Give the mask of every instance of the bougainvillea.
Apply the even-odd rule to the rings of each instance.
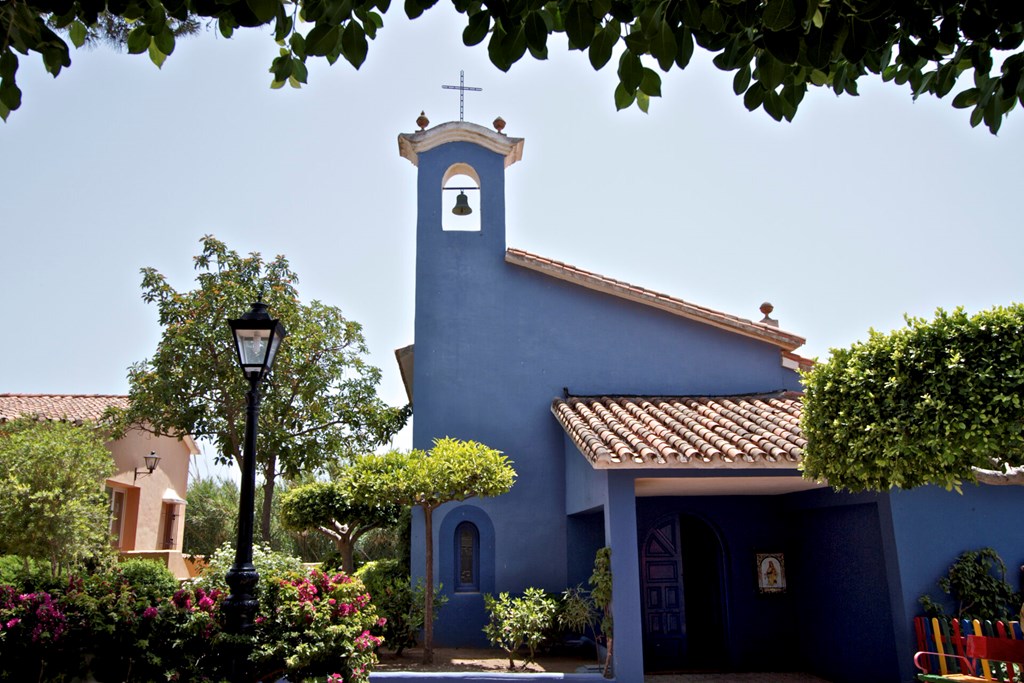
[[[219,682],[226,679],[231,658],[225,655],[239,637],[224,633],[222,607],[226,592],[216,585],[220,577],[205,577],[164,594],[155,593],[153,577],[142,577],[139,572],[124,573],[114,567],[84,578],[72,577],[61,590],[28,592],[15,585],[0,585],[0,680],[64,680],[91,675],[98,680]],[[382,639],[371,631],[380,621],[362,582],[340,573],[326,573],[315,569],[308,571],[265,572],[261,577],[262,590],[258,615],[251,639],[252,664],[258,680],[327,681],[334,683],[366,683]],[[280,561],[267,566],[295,566],[292,562]]]

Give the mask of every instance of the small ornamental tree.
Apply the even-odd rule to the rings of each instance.
[[[202,252],[194,258],[198,288],[179,293],[154,268],[143,268],[143,300],[156,304],[163,333],[153,357],[129,368],[130,408],[120,418],[121,424],[167,435],[189,434],[216,442],[216,458],[221,464],[241,463],[244,440],[247,383],[239,369],[227,321],[245,312],[260,296],[274,318],[281,320],[288,332],[287,342],[280,346],[272,372],[262,384],[256,467],[263,480],[262,513],[259,521],[263,542],[270,542],[273,493],[279,477],[296,478],[300,473],[323,471],[342,455],[370,450],[387,442],[407,421],[409,409],[386,406],[376,395],[381,371],[365,362],[366,348],[360,324],[346,319],[340,309],[316,301],[301,303],[296,286],[298,278],[282,255],[266,263],[257,252],[243,257],[210,235],[201,239]]]
[[[833,349],[829,359],[816,365],[804,376],[805,392],[802,427],[808,442],[803,461],[805,476],[853,491],[914,487],[930,483],[959,491],[963,481],[993,484],[1024,484],[1024,305],[1016,304],[969,315],[961,309],[948,313],[940,309],[932,321],[907,317],[907,327],[885,334],[871,330],[868,340],[846,349]]]
[[[110,548],[109,521],[109,506],[103,490],[103,480],[113,472],[114,462],[97,429],[89,424],[81,425],[59,422],[20,419],[0,425],[0,554],[9,553],[48,562],[53,577],[70,565],[101,554]]]
[[[296,487],[286,492],[281,501],[281,519],[286,528],[296,531],[315,531],[332,540],[341,559],[342,569],[349,574],[355,573],[354,550],[356,542],[367,532],[373,529],[396,524],[401,513],[401,507],[388,500],[359,495],[359,487],[363,479],[360,465],[365,458],[358,458],[350,465],[341,469],[332,482],[316,482]]]
[[[433,663],[433,613],[434,599],[432,515],[436,509],[447,502],[460,501],[473,497],[493,497],[508,492],[514,483],[516,475],[507,458],[498,451],[476,442],[444,438],[436,440],[431,451],[414,450],[408,453],[394,451],[384,454],[366,456],[361,466],[364,472],[359,494],[363,501],[386,500],[405,505],[420,506],[424,514],[425,562],[424,619],[424,663]]]

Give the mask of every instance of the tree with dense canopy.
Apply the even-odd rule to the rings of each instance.
[[[714,54],[717,67],[734,72],[733,89],[750,111],[761,108],[775,120],[792,120],[809,86],[830,88],[837,94],[857,95],[857,80],[870,73],[909,87],[913,95],[949,96],[963,73],[973,72],[973,83],[955,94],[953,107],[971,108],[970,125],[984,124],[995,134],[1004,115],[1024,98],[1024,3],[985,0],[639,0],[452,0],[455,8],[467,18],[462,41],[469,46],[486,42],[490,61],[505,72],[528,52],[536,59],[546,59],[550,34],[565,33],[570,49],[586,52],[594,69],[604,68],[618,52],[615,103],[619,109],[635,104],[645,112],[662,85],[655,64],[664,72],[688,66],[696,44]],[[175,50],[175,32],[184,23],[200,18],[215,24],[226,38],[240,27],[273,26],[273,37],[283,46],[271,65],[272,87],[307,83],[307,58],[322,57],[332,64],[342,56],[357,69],[367,57],[368,43],[382,27],[391,0],[23,0],[0,3],[0,115],[4,118],[22,102],[16,80],[18,55],[38,55],[53,76],[72,63],[66,37],[77,47],[85,43],[91,29],[110,15],[133,23],[124,41],[130,53],[147,53],[158,66]],[[436,4],[437,0],[404,0],[405,14],[414,19]]]
[[[424,617],[424,663],[433,663],[434,582],[433,565],[433,512],[446,502],[461,501],[473,497],[493,497],[508,492],[514,483],[516,474],[507,458],[498,451],[476,442],[444,438],[434,441],[434,447],[428,452],[413,449],[410,453],[393,452],[365,456],[360,464],[361,478],[358,494],[364,504],[384,500],[403,505],[420,506],[424,514],[425,568]]]
[[[227,319],[240,317],[260,296],[273,316],[281,321],[289,333],[277,354],[273,369],[262,385],[256,467],[263,480],[263,501],[260,526],[264,542],[270,542],[273,494],[278,477],[293,478],[302,473],[323,471],[339,459],[386,444],[408,419],[409,407],[388,407],[375,394],[381,371],[365,362],[367,351],[360,325],[344,318],[340,310],[317,301],[302,305],[295,287],[298,278],[281,255],[266,264],[257,252],[244,257],[209,235],[201,239],[202,253],[194,258],[199,288],[178,293],[156,269],[143,268],[143,299],[157,304],[163,336],[153,357],[129,368],[129,409],[119,417],[122,427],[132,426],[158,434],[187,434],[216,442],[216,459],[223,464],[242,463],[244,438],[247,382],[239,367]]]
[[[314,482],[295,487],[284,494],[281,501],[281,518],[285,527],[294,531],[314,531],[328,538],[333,542],[341,560],[342,569],[351,575],[355,572],[354,548],[357,541],[365,534],[373,529],[391,526],[397,523],[402,511],[401,507],[389,500],[365,495],[361,490],[364,479],[362,467],[366,457],[357,457],[349,464],[338,469],[330,482]]]
[[[104,445],[103,434],[92,424],[77,425],[69,423],[24,418],[0,425],[0,554],[7,553],[48,562],[53,576],[57,576],[61,570],[80,561],[97,557],[110,548],[109,504],[101,483],[114,472],[113,458]]]
[[[808,442],[803,461],[805,475],[848,490],[885,490],[891,487],[910,488],[931,483],[958,490],[964,481],[994,484],[1024,484],[1024,305],[1016,304],[969,315],[960,308],[950,313],[938,309],[934,321],[907,317],[907,327],[885,334],[871,330],[868,340],[846,349],[833,349],[831,357],[806,373],[802,428]]]

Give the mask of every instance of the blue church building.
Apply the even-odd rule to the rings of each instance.
[[[417,168],[415,344],[396,352],[414,408],[413,446],[428,450],[437,437],[473,438],[507,454],[518,474],[517,484],[504,496],[449,504],[434,513],[435,575],[449,599],[435,627],[436,646],[483,646],[484,594],[538,587],[554,592],[587,582],[598,548],[612,548],[615,680],[640,683],[645,671],[806,671],[836,683],[913,681],[914,618],[920,594],[931,593],[959,552],[988,546],[996,549],[1012,569],[1024,563],[1024,539],[1015,523],[1024,511],[1024,487],[966,486],[963,496],[928,487],[880,494],[850,494],[801,478],[800,367],[811,363],[795,353],[805,340],[780,328],[766,305],[760,321],[735,316],[506,246],[505,170],[522,159],[524,140],[461,120],[399,136],[399,153]],[[471,179],[479,226],[472,230],[450,229],[452,193],[444,190],[456,176]],[[422,516],[413,519],[413,581],[423,572]]]

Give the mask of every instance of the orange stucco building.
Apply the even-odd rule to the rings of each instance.
[[[107,443],[115,463],[115,473],[102,483],[109,496],[111,513],[109,520],[112,543],[124,556],[153,558],[162,561],[178,578],[188,578],[188,566],[182,554],[188,475],[191,455],[200,453],[191,436],[179,438],[153,435],[142,430],[131,430],[121,438]],[[79,423],[98,420],[108,407],[125,407],[128,400],[126,396],[96,395],[0,394],[0,422],[26,416]],[[158,455],[159,460],[151,472],[144,458],[151,453]]]

